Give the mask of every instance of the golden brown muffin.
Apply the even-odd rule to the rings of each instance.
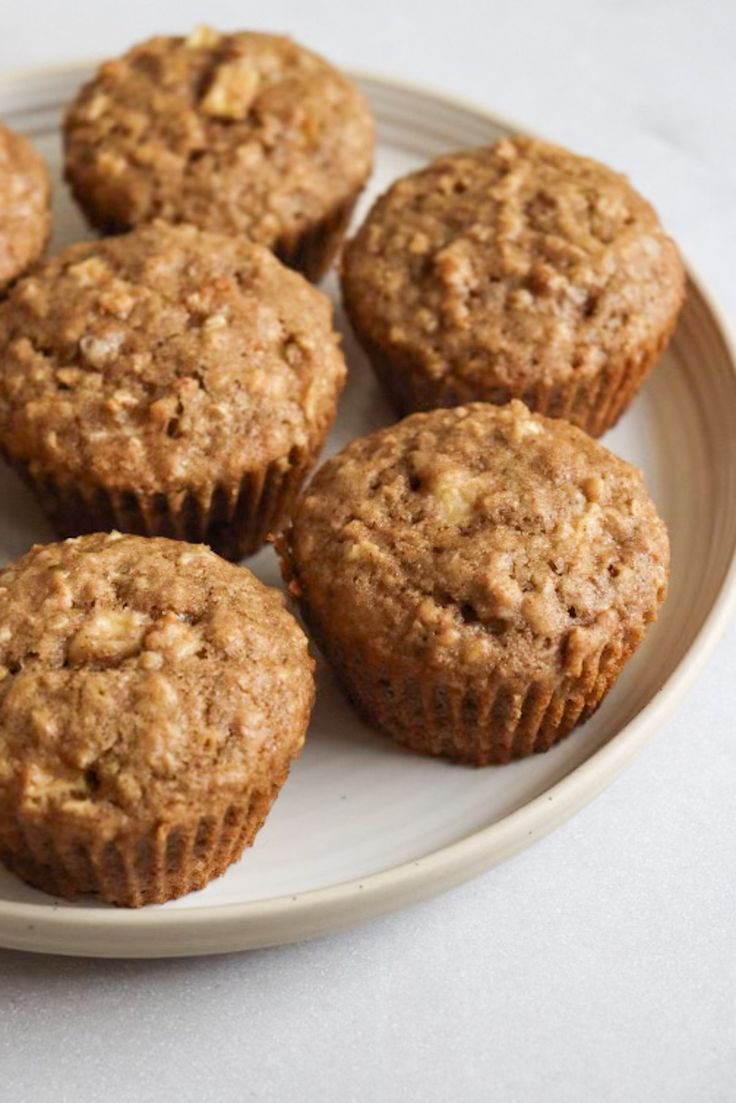
[[[372,722],[413,750],[485,766],[547,749],[596,709],[655,616],[666,592],[669,552],[666,529],[647,494],[639,471],[607,451],[574,425],[531,414],[519,401],[501,408],[482,403],[417,415],[352,443],[320,468],[298,505],[282,545],[286,573],[307,622],[357,705]]]
[[[70,246],[16,285],[0,308],[0,448],[7,459],[30,481],[60,536],[112,529],[205,542],[234,560],[257,549],[284,517],[331,424],[346,371],[327,298],[261,246],[183,226],[153,223],[121,236]]]
[[[281,594],[261,584],[250,572],[227,563],[200,545],[116,534],[98,534],[36,548],[0,573],[0,860],[36,887],[64,896],[93,891],[109,902],[131,907],[162,902],[200,888],[219,875],[251,844],[303,743],[314,694],[312,667],[304,633],[284,607]]]
[[[343,291],[349,318],[378,375],[400,413],[482,400],[503,404],[516,396],[536,411],[570,420],[597,436],[616,422],[669,340],[684,296],[684,271],[676,247],[664,233],[652,207],[622,177],[600,164],[539,141],[514,137],[490,147],[446,155],[395,183],[376,203],[344,256]]]
[[[188,37],[158,37],[133,47],[123,57],[104,63],[70,108],[64,125],[66,177],[92,224],[106,231],[126,229],[156,217],[247,238],[272,248],[282,260],[316,280],[328,266],[338,246],[356,200],[371,170],[374,140],[373,120],[359,91],[327,62],[284,37],[247,32],[221,34],[202,26]]]
[[[25,271],[41,254],[45,248],[50,234],[51,224],[50,206],[51,188],[49,173],[43,160],[27,139],[0,124],[0,292]]]

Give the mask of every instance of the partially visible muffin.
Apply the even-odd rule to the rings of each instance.
[[[204,547],[112,533],[36,547],[0,573],[0,860],[32,885],[61,896],[93,891],[109,902],[131,907],[162,902],[200,888],[225,870],[253,840],[303,743],[314,695],[313,668],[303,631],[284,607],[281,593],[264,586],[248,571],[225,562]]]
[[[389,395],[402,413],[481,400],[502,404],[518,397],[538,413],[567,418],[597,436],[614,424],[631,400],[668,341],[684,296],[684,270],[675,245],[662,229],[655,212],[624,177],[598,163],[537,140],[506,137],[491,147],[449,154],[396,182],[376,203],[344,254],[343,289],[348,317]]]
[[[667,589],[669,549],[665,527],[646,491],[640,472],[567,422],[539,417],[516,401],[501,408],[486,403],[416,415],[354,442],[323,465],[300,500],[281,545],[285,574],[314,635],[361,711],[376,725],[412,750],[480,765],[503,762],[548,748],[594,711],[653,621]]]
[[[41,255],[47,244],[51,227],[50,202],[51,192],[50,177],[44,161],[27,139],[0,123],[0,292],[4,289],[30,266]]]
[[[42,505],[61,537],[112,529],[205,542],[234,560],[252,552],[282,523],[300,483],[316,457],[332,421],[346,372],[327,297],[284,266],[265,247],[184,226],[152,223],[125,235],[70,246],[17,284],[0,307],[0,449],[38,493]]]
[[[188,37],[158,37],[133,47],[121,58],[105,62],[70,107],[64,123],[66,176],[91,223],[105,231],[126,229],[157,217],[246,238],[272,248],[283,261],[316,280],[328,266],[371,169],[374,143],[373,119],[359,91],[329,63],[285,37],[249,32],[222,34],[201,26]]]

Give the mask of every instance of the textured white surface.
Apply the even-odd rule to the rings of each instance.
[[[736,1076],[736,847],[733,824],[736,627],[732,627],[684,707],[628,773],[570,824],[520,857],[452,894],[352,932],[307,945],[217,959],[155,963],[94,963],[0,953],[0,1059],[4,1093],[17,1100],[153,1100],[364,1101],[423,1100],[698,1103],[733,1099]],[[517,117],[532,127],[627,170],[659,210],[731,317],[736,319],[736,132],[733,127],[736,87],[732,58],[736,11],[726,3],[529,1],[524,4],[349,3],[269,3],[267,23],[238,3],[159,0],[155,18],[142,0],[115,5],[85,0],[7,0],[3,6],[0,67],[108,53],[157,29],[183,28],[203,18],[227,27],[248,23],[286,29],[336,60],[435,84]]]

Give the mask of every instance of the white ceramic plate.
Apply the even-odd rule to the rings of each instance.
[[[319,670],[318,701],[305,751],[251,851],[223,877],[201,892],[163,906],[128,912],[86,898],[70,904],[30,888],[0,868],[0,945],[66,954],[143,957],[223,952],[311,937],[405,905],[459,883],[526,846],[571,815],[606,786],[644,744],[679,701],[702,666],[730,612],[736,593],[736,361],[722,321],[693,280],[673,345],[634,405],[605,443],[644,468],[650,489],[671,530],[672,573],[669,597],[659,621],[596,717],[548,754],[507,766],[478,770],[409,755],[359,722],[323,664]],[[488,142],[516,127],[436,94],[373,78],[359,78],[380,123],[377,169],[359,214],[392,179],[444,150]],[[0,117],[32,137],[58,174],[60,158],[58,128],[62,108],[91,70],[89,65],[8,76],[0,81]],[[362,356],[346,331],[350,379],[329,449],[392,420]],[[0,555],[3,561],[52,536],[30,496],[10,473],[0,471]],[[55,247],[88,234],[63,185],[55,191]],[[265,581],[279,585],[274,555],[268,548],[249,563]]]

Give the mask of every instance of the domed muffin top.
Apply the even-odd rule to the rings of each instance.
[[[284,607],[281,594],[261,584],[250,572],[227,563],[203,546],[112,533],[94,535],[36,548],[0,572],[0,791],[10,803],[46,816],[55,808],[68,820],[94,817],[102,840],[130,821],[185,818],[190,805],[194,814],[242,796],[255,776],[262,779],[272,755],[280,760],[300,747],[313,697],[312,665],[303,631]]]
[[[480,404],[416,415],[353,443],[321,467],[299,503],[285,541],[292,582],[323,625],[340,625],[334,632],[346,648],[353,632],[380,662],[411,663],[418,657],[435,668],[482,672],[494,668],[509,677],[558,678],[561,672],[576,673],[606,638],[639,631],[653,618],[666,590],[669,555],[667,531],[646,491],[640,472],[568,423],[531,415],[521,402],[502,407]]]
[[[48,171],[42,158],[28,141],[21,135],[0,124],[0,290],[26,269],[43,251],[50,233],[51,219],[49,207],[51,188]]]
[[[445,155],[394,183],[376,203],[345,253],[343,281],[349,312],[361,334],[397,355],[404,353],[433,379],[452,378],[461,392],[487,398],[490,386],[519,395],[539,384],[552,385],[595,376],[607,362],[637,358],[670,331],[683,297],[684,272],[675,244],[664,234],[654,210],[632,187],[627,179],[597,162],[535,139],[504,138],[493,146]]]
[[[244,474],[319,438],[331,418],[346,372],[327,297],[283,265],[263,246],[183,226],[155,222],[123,235],[70,246],[17,284],[0,307],[0,439],[12,459],[64,477],[150,493],[212,485],[213,477],[236,484]]]
[[[82,90],[65,118],[66,174],[96,223],[123,229],[157,217],[247,237],[273,247],[281,236],[296,234],[354,195],[370,172],[373,150],[373,121],[358,89],[324,60],[285,37],[249,32],[220,34],[203,26],[187,37],[157,37],[133,47],[121,58],[105,62]]]

